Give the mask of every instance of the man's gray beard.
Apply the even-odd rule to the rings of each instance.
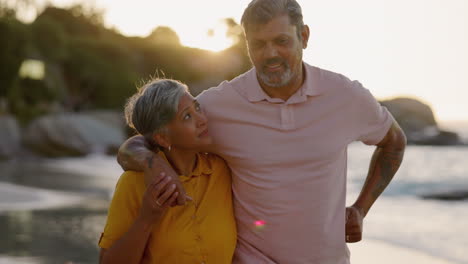
[[[285,85],[289,84],[293,76],[291,69],[288,67],[285,72],[281,74],[280,79],[282,81],[278,82],[270,82],[270,78],[269,75],[262,73],[264,72],[259,72],[259,76],[262,82],[263,83],[268,86],[271,87],[277,88],[287,86]]]

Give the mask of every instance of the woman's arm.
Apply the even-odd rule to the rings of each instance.
[[[148,187],[143,197],[142,204],[139,215],[128,231],[108,249],[102,249],[100,255],[100,264],[124,264],[140,263],[149,237],[154,227],[159,221],[169,207],[176,199],[178,195],[175,184],[170,183],[171,181],[170,176],[159,177],[152,182]]]

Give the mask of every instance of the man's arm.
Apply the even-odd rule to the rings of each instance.
[[[376,145],[377,147],[372,157],[367,177],[363,187],[356,201],[352,206],[347,208],[346,213],[346,242],[357,242],[361,240],[362,236],[362,220],[367,214],[373,204],[388,185],[399,168],[402,161],[406,144],[406,136],[395,120],[384,138]]]
[[[170,176],[172,180],[172,183],[176,184],[176,190],[179,194],[177,197],[177,205],[183,205],[186,203],[187,199],[186,193],[179,179],[177,174],[170,165],[165,160],[155,153],[147,148],[145,139],[141,134],[128,139],[120,146],[117,157],[117,161],[124,170],[143,171],[145,178],[145,183],[147,186],[153,181],[156,176],[163,174]]]

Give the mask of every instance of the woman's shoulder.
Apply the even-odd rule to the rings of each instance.
[[[118,182],[117,183],[116,188],[127,188],[144,186],[144,177],[143,172],[131,171],[124,171],[119,178]]]
[[[199,153],[199,155],[208,168],[212,170],[213,172],[220,171],[224,170],[228,168],[226,161],[223,158],[216,154],[212,153],[202,152],[204,153]]]

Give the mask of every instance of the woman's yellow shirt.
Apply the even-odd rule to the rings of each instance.
[[[231,263],[232,258],[236,244],[236,227],[233,213],[231,189],[231,180],[230,171],[225,162],[219,157],[213,154],[198,153],[197,166],[190,176],[179,176],[186,191],[194,200],[186,205],[170,208],[157,226],[153,229],[145,250],[142,263]],[[146,189],[143,174],[138,172],[126,172],[119,178],[110,206],[106,226],[99,242],[100,248],[110,248],[112,244],[127,232],[138,216],[142,201],[143,195]]]

